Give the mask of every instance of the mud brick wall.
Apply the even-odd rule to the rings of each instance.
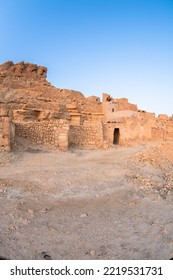
[[[27,139],[37,144],[51,144],[62,149],[67,149],[68,147],[68,135],[69,125],[63,120],[46,120],[44,121],[33,121],[21,122],[19,123],[15,122],[16,137],[17,136],[19,136]]]
[[[72,125],[70,126],[69,133],[69,146],[73,147],[82,148],[94,149],[97,148],[102,148],[103,144],[103,130],[102,123],[99,121],[95,121],[91,122],[85,121],[83,125],[76,126]]]

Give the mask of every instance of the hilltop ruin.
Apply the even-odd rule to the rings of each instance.
[[[124,146],[131,145],[148,141],[165,140],[173,139],[173,118],[166,115],[159,115],[157,118],[154,113],[146,112],[137,108],[137,105],[130,104],[126,98],[114,99],[109,94],[103,93],[102,103],[97,96],[86,97],[80,92],[72,90],[55,88],[46,80],[47,68],[33,64],[21,62],[16,64],[12,62],[6,62],[0,66],[0,149],[11,150],[17,137],[21,137],[39,145],[49,144],[55,147],[66,150],[70,147],[92,149],[105,149],[114,145],[119,144]]]

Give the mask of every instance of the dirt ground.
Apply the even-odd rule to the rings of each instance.
[[[10,153],[0,152],[0,255],[10,259],[44,259],[44,252],[53,259],[170,259],[173,255],[173,143],[157,143],[125,148],[117,147],[106,150],[70,150],[66,152],[56,151],[46,151],[32,148],[22,148]]]

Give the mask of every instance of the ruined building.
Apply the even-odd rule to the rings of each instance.
[[[67,149],[71,147],[92,149],[97,148],[107,148],[117,144],[124,145],[130,145],[140,143],[145,143],[146,141],[165,140],[173,139],[173,118],[166,115],[160,115],[156,118],[155,114],[139,110],[136,105],[130,104],[126,98],[115,99],[108,94],[103,94],[102,103],[98,97],[94,96],[86,98],[81,92],[65,89],[54,88],[46,79],[47,68],[28,63],[21,62],[16,64],[12,62],[6,62],[0,66],[0,148],[10,150],[13,146],[17,137],[27,140],[38,145],[48,144],[61,149]]]

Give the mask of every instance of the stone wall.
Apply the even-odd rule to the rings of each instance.
[[[69,127],[68,122],[67,124],[65,120],[47,120],[43,121],[39,121],[17,122],[15,123],[16,131],[16,136],[19,136],[27,139],[34,143],[39,144],[51,144],[56,147],[58,147],[61,149],[67,149],[68,147],[68,133]]]
[[[0,117],[0,149],[3,150],[7,150],[9,151],[11,147],[10,136],[10,131],[11,123],[9,117]]]
[[[82,125],[77,126],[71,125],[69,131],[69,146],[79,148],[87,148],[89,149],[102,148],[104,143],[103,140],[103,129],[102,124],[100,121],[96,121],[88,122],[90,121],[85,121],[83,125]]]

